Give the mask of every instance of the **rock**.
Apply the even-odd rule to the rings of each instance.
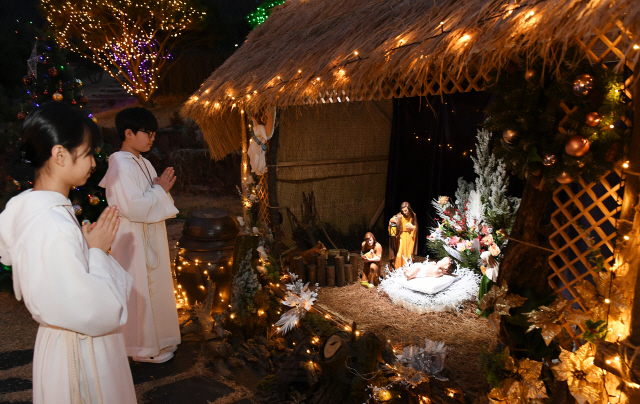
[[[268,351],[264,345],[255,345],[251,347],[250,352],[251,352],[256,356],[264,360],[268,359],[271,357],[271,353]]]
[[[233,352],[231,345],[224,341],[214,340],[212,341],[208,341],[207,345],[210,352],[212,356],[216,357],[225,358],[229,358]]]
[[[230,366],[235,367],[243,367],[245,366],[245,362],[242,360],[238,358],[234,358],[232,357],[227,359],[227,362]]]
[[[239,348],[238,353],[247,361],[254,364],[259,362],[259,359],[244,348]]]
[[[211,365],[214,371],[220,374],[225,377],[229,378],[232,374],[232,373],[228,368],[224,362],[225,361],[219,360],[214,360]]]
[[[192,321],[188,323],[181,329],[181,335],[185,335],[195,333],[199,333],[200,329],[199,323],[195,322],[196,321]]]
[[[268,343],[268,340],[263,336],[259,336],[255,338],[255,340],[256,342],[261,345],[265,345],[265,347]]]

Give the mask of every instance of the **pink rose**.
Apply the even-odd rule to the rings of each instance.
[[[501,252],[499,248],[496,244],[493,244],[489,246],[489,251],[493,257],[498,256],[500,253]]]
[[[488,235],[489,235],[489,227],[485,225],[486,226],[483,226],[481,231],[482,231],[483,234]]]
[[[456,246],[456,245],[460,240],[461,239],[457,236],[454,236],[449,239],[449,244],[452,246]]]
[[[491,234],[489,234],[484,237],[483,236],[482,243],[485,245],[490,245],[494,243],[494,242],[493,238]]]

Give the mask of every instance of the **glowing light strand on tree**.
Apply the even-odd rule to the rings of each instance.
[[[193,7],[189,0],[158,0],[152,1],[118,0],[93,2],[86,0],[74,3],[52,0],[43,0],[43,6],[49,22],[55,29],[57,39],[60,45],[79,53],[97,64],[113,77],[130,93],[142,101],[149,101],[157,89],[160,72],[171,57],[170,52],[175,42],[171,41],[207,14]]]

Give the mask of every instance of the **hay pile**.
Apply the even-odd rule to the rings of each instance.
[[[459,311],[419,314],[395,305],[385,293],[377,288],[367,289],[358,284],[354,284],[345,287],[325,288],[320,289],[317,303],[357,323],[358,329],[372,331],[390,340],[395,349],[411,344],[422,345],[425,339],[444,341],[449,349],[442,374],[461,386],[465,393],[471,397],[488,392],[489,387],[485,377],[481,373],[478,365],[480,348],[487,349],[495,343],[495,338],[486,319],[478,317],[475,312],[476,304],[473,300],[464,303]]]

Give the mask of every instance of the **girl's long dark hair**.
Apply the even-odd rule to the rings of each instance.
[[[100,130],[96,123],[79,111],[65,104],[57,103],[48,103],[37,109],[27,117],[24,123],[22,141],[17,146],[9,166],[9,176],[18,181],[33,181],[36,172],[43,167],[46,162],[51,156],[51,149],[57,145],[61,145],[71,153],[75,158],[81,146],[88,143],[87,153],[92,153],[97,149],[101,142]]]

